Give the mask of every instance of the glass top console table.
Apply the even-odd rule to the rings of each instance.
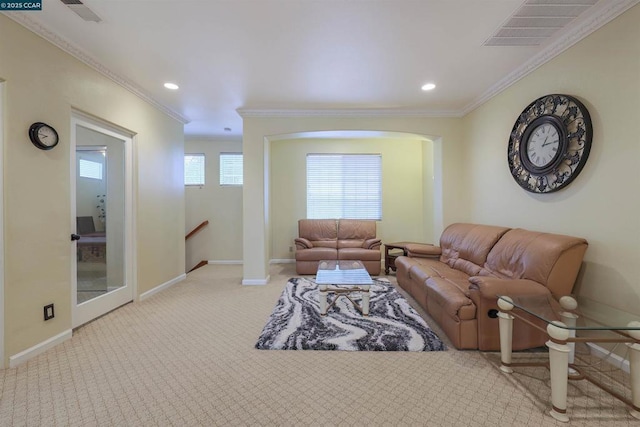
[[[562,422],[568,422],[567,407],[567,397],[568,379],[586,379],[630,406],[630,414],[640,420],[640,318],[586,298],[566,296],[557,301],[551,296],[517,296],[497,295],[501,354],[501,371],[512,374],[514,366],[533,366],[529,363],[512,363],[512,335],[514,318],[523,321],[532,327],[546,332],[549,338],[546,344],[549,350],[549,360],[548,367],[550,371],[552,408],[549,415]],[[579,367],[574,365],[574,349],[577,342],[604,343],[625,343],[629,348],[629,355],[631,390],[631,401],[580,371]],[[540,320],[546,329],[527,319],[527,315]]]

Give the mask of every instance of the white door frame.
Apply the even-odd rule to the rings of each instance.
[[[76,244],[71,244],[71,278],[72,328],[77,327],[97,317],[93,313],[98,312],[105,313],[121,305],[137,299],[136,265],[135,238],[135,217],[133,183],[133,155],[134,133],[106,123],[78,111],[73,111],[71,119],[70,160],[71,171],[76,172],[76,126],[81,126],[89,129],[124,141],[125,147],[125,223],[124,236],[125,280],[126,286],[119,290],[115,290],[77,306],[77,283]],[[75,214],[76,210],[76,177],[73,173],[70,180],[71,190],[71,230],[76,230]],[[88,309],[90,303],[93,308]]]
[[[3,180],[4,172],[3,166],[4,162],[4,100],[4,81],[0,81],[0,369],[5,369],[5,363],[4,342],[5,334],[5,324],[4,319],[5,315],[4,308],[4,277],[5,273],[4,262],[5,257],[4,248],[4,184]]]

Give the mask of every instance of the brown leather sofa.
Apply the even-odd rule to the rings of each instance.
[[[381,240],[376,237],[376,222],[372,220],[330,219],[302,219],[298,221],[299,237],[295,239],[296,250],[295,254],[297,274],[316,274],[319,260],[361,260],[370,275],[379,275],[381,270]]]
[[[456,223],[446,228],[440,237],[440,246],[417,244],[407,245],[407,256],[398,257],[395,261],[398,284],[416,300],[442,328],[457,349],[499,350],[499,330],[497,314],[497,295],[517,296],[524,295],[552,295],[556,300],[571,293],[588,245],[585,239],[497,226]],[[542,346],[548,339],[545,334],[516,319],[513,332],[513,348],[517,350]]]

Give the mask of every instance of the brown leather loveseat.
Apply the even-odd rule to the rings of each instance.
[[[295,239],[296,250],[295,254],[297,274],[316,274],[319,260],[361,260],[370,275],[379,275],[381,270],[381,240],[376,237],[376,222],[372,220],[334,219],[302,219],[298,221],[299,237]]]
[[[499,331],[498,320],[495,316],[497,308],[497,295],[517,296],[524,295],[550,295],[557,299],[572,292],[588,243],[584,239],[567,236],[496,226],[458,223],[451,225],[444,230],[440,239],[440,246],[413,244],[407,246],[408,255],[399,257],[395,261],[398,284],[410,294],[429,314],[445,332],[456,348],[461,349],[499,350]],[[542,346],[548,338],[542,333],[520,321],[515,320],[513,334],[513,348],[517,350]]]

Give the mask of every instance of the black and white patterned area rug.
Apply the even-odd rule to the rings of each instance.
[[[335,305],[330,308],[326,316],[320,316],[317,285],[313,281],[303,278],[291,278],[288,282],[274,310],[255,345],[256,349],[305,350],[390,351],[441,351],[447,348],[402,295],[385,279],[374,279],[374,283],[371,287],[370,312],[369,316],[363,316],[346,297],[339,297]],[[360,303],[359,294],[352,294],[351,298]],[[335,294],[329,294],[329,302],[335,298]]]

